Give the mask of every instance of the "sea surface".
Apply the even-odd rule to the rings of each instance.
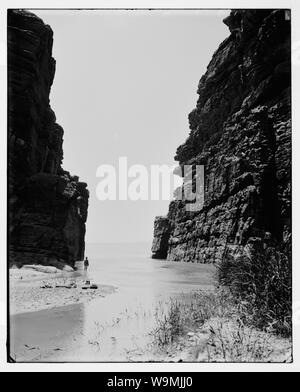
[[[144,354],[151,345],[151,333],[157,324],[157,319],[163,316],[170,299],[192,291],[213,289],[213,281],[214,267],[210,265],[154,260],[150,258],[150,243],[129,243],[125,244],[87,244],[86,251],[90,264],[86,277],[82,267],[82,263],[78,263],[79,270],[74,275],[82,274],[93,283],[116,286],[116,292],[86,304],[76,304],[40,311],[15,315],[11,316],[11,347],[17,361],[49,362],[56,361],[62,362],[69,361],[123,362],[138,361],[140,355],[142,360]]]

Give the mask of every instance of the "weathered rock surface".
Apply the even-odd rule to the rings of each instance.
[[[154,226],[155,236],[152,245],[152,250],[153,258],[157,258],[162,259],[167,257],[168,251],[168,244],[170,236],[170,231],[171,231],[169,219],[166,217],[156,217],[154,224]]]
[[[56,123],[55,115],[49,104],[49,95],[55,72],[55,61],[52,56],[53,33],[50,27],[44,24],[42,20],[31,13],[12,9],[8,14],[8,99],[9,117],[8,121],[9,167],[9,264],[49,264],[59,261],[72,265],[76,261],[84,258],[85,223],[87,218],[88,196],[87,184],[80,182],[77,176],[72,176],[61,168],[63,156],[63,128]]]
[[[196,107],[189,115],[190,133],[186,141],[178,148],[175,159],[182,165],[205,165],[205,201],[202,209],[197,212],[187,212],[184,201],[176,200],[171,202],[167,217],[157,217],[155,221],[153,256],[178,261],[209,263],[221,260],[225,252],[237,252],[246,245],[251,238],[257,237],[269,243],[290,244],[291,238],[291,112],[290,85],[291,81],[290,66],[290,20],[288,12],[281,10],[235,10],[223,21],[229,28],[231,34],[218,48],[200,81],[198,88],[199,98]]]

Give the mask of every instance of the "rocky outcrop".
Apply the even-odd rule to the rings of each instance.
[[[154,228],[155,236],[153,240],[152,247],[152,257],[154,258],[163,259],[167,257],[168,251],[168,244],[170,236],[171,228],[170,222],[168,218],[166,217],[156,217],[154,224]]]
[[[8,15],[8,130],[9,220],[9,263],[19,265],[31,263],[38,264],[49,264],[59,261],[72,265],[76,261],[84,258],[85,223],[87,218],[88,196],[87,184],[80,182],[77,176],[72,176],[62,169],[63,149],[63,128],[56,123],[55,115],[49,104],[49,95],[55,72],[55,61],[52,56],[53,33],[50,27],[44,24],[42,20],[31,13],[19,10],[9,10]]]
[[[154,235],[153,255],[166,257],[170,260],[205,263],[218,262],[229,252],[239,252],[254,237],[269,243],[290,244],[291,238],[291,111],[290,86],[291,82],[290,61],[290,16],[288,11],[280,10],[235,10],[223,21],[230,29],[230,36],[219,46],[199,83],[198,90],[199,97],[196,107],[189,115],[190,133],[186,141],[178,149],[175,157],[181,167],[185,165],[204,165],[205,169],[204,204],[200,211],[190,213],[186,208],[186,202],[177,199],[171,202],[167,217],[163,219],[163,231],[159,223],[161,219],[156,217]]]

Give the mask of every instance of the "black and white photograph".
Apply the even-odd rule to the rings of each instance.
[[[210,364],[249,364],[293,366],[295,361],[293,339],[293,304],[293,265],[298,262],[292,254],[292,129],[292,62],[298,60],[292,45],[292,7],[232,8],[201,8],[201,2],[197,8],[148,7],[142,8],[26,8],[6,7],[7,136],[7,225],[6,229],[7,279],[7,362],[11,367],[29,364],[108,363],[115,364],[173,364],[178,369],[185,364],[201,367]],[[138,379],[130,385],[112,378],[106,386],[142,388]],[[189,379],[162,382],[161,386],[189,387]]]

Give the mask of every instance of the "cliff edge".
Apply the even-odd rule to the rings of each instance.
[[[187,212],[184,201],[176,200],[171,202],[167,217],[156,217],[152,252],[154,258],[166,258],[170,260],[206,263],[219,262],[227,252],[235,253],[242,249],[254,239],[258,239],[269,244],[279,244],[290,247],[291,243],[291,117],[290,12],[283,10],[265,10],[234,10],[223,22],[229,27],[230,35],[221,44],[214,54],[205,74],[201,78],[198,87],[199,98],[196,107],[189,115],[190,132],[188,138],[177,150],[175,158],[181,165],[204,165],[205,170],[204,199],[203,208],[197,212]]]
[[[9,264],[20,266],[24,264],[48,264],[59,262],[73,265],[76,260],[82,260],[84,256],[85,223],[87,218],[88,200],[89,195],[86,184],[62,169],[63,149],[63,128],[56,123],[55,115],[49,104],[49,95],[55,72],[55,61],[52,56],[53,32],[42,20],[30,12],[19,10],[8,10],[8,188],[9,216],[8,220],[9,232]]]

